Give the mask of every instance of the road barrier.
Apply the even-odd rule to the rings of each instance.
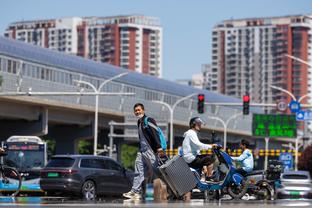
[[[268,156],[279,156],[281,152],[282,153],[286,153],[284,152],[291,153],[294,157],[296,153],[296,151],[295,150],[277,149],[270,149],[266,151],[265,149],[258,149],[256,150],[250,150],[253,152],[254,156],[261,156],[259,157]],[[231,156],[238,156],[242,154],[242,149],[238,149],[230,150],[232,149],[227,149],[227,153]],[[170,157],[175,156],[173,155],[178,155],[179,150],[177,149],[168,149],[167,151],[166,149],[166,154]],[[208,154],[208,155],[212,154],[212,150],[210,149],[208,150],[203,150],[202,149],[201,154]],[[298,152],[298,156],[300,157],[301,156],[301,152]]]

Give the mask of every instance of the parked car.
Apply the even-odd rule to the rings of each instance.
[[[278,186],[276,190],[277,198],[312,198],[312,184],[310,175],[308,171],[285,171],[281,176],[281,183],[279,188]]]
[[[52,157],[48,164],[41,170],[40,187],[49,195],[59,193],[68,194],[69,197],[74,195],[83,197],[84,199],[91,200],[95,199],[99,195],[119,195],[130,190],[131,188],[134,173],[123,168],[119,163],[108,157],[103,156],[83,155],[57,155]]]

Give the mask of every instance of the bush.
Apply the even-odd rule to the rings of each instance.
[[[309,145],[309,146],[305,148],[300,158],[299,157],[298,168],[300,170],[304,170],[309,171],[311,176],[312,176],[312,145]]]
[[[129,169],[134,170],[134,165],[138,150],[139,150],[137,146],[133,146],[125,144],[124,143],[121,147],[121,162],[126,169]]]

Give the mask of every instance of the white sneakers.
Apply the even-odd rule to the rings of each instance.
[[[136,200],[140,200],[142,198],[141,194],[137,193],[136,193],[131,190],[131,191],[128,192],[123,194],[124,197],[127,198]]]

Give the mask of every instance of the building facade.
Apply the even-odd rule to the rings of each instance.
[[[5,37],[16,39],[25,42],[51,49],[88,58],[96,61],[108,63],[142,73],[148,74],[162,78],[162,29],[158,18],[135,15],[129,16],[99,17],[86,17],[82,18],[76,17],[46,20],[26,21],[12,23],[8,27],[5,33]]]
[[[249,94],[253,102],[264,103],[275,103],[281,100],[289,101],[292,99],[287,94],[272,88],[272,85],[285,89],[292,93],[297,98],[312,92],[312,75],[307,65],[294,60],[287,57],[286,54],[291,55],[304,60],[312,64],[312,16],[300,15],[290,16],[266,18],[256,18],[233,20],[227,20],[215,26],[212,33],[212,47],[211,86],[210,90],[240,98],[245,94]],[[308,102],[303,100],[302,103]]]

